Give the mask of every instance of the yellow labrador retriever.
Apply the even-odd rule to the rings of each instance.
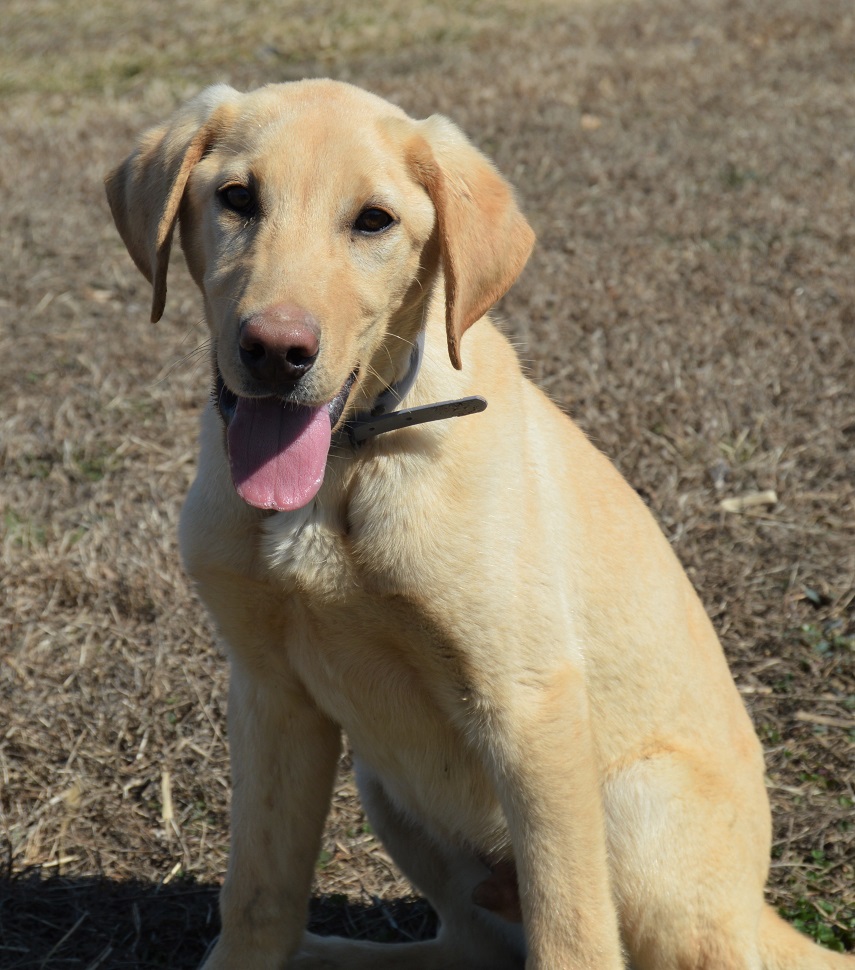
[[[451,123],[440,116],[417,122],[375,96],[342,83],[315,80],[270,86],[245,95],[223,85],[208,89],[142,141],[106,181],[112,213],[134,261],[154,286],[153,320],[163,313],[170,246],[176,223],[191,274],[200,288],[211,333],[215,392],[203,419],[200,467],[180,522],[183,556],[226,645],[231,665],[229,728],[234,784],[230,862],[221,898],[222,933],[206,964],[209,969],[612,970],[802,970],[854,966],[798,935],[762,902],[771,834],[762,753],[710,623],[671,549],[634,491],[563,413],[522,375],[513,349],[484,315],[522,271],[534,240],[507,184]],[[392,946],[306,935],[307,900],[344,731],[354,747],[361,793],[372,824],[402,869],[438,910],[442,927],[436,940]]]

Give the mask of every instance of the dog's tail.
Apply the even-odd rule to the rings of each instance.
[[[779,917],[771,907],[766,906],[761,920],[760,931],[760,951],[764,970],[855,970],[855,958],[827,950],[819,946],[800,933]]]

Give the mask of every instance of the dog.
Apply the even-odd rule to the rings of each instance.
[[[168,260],[176,224],[190,273],[201,291],[211,336],[214,394],[202,420],[200,466],[180,517],[181,554],[225,645],[230,663],[228,722],[233,780],[230,856],[220,902],[223,929],[205,964],[207,970],[385,970],[619,970],[812,970],[855,967],[855,961],[823,950],[784,923],[762,900],[771,840],[762,751],[701,602],[643,502],[573,423],[523,376],[513,348],[485,314],[521,273],[535,240],[508,184],[452,123],[439,115],[418,122],[377,96],[340,82],[307,79],[242,94],[223,84],[209,88],[148,134],[105,182],[113,217],[131,256],[153,287],[152,320],[164,311]],[[372,826],[404,873],[436,908],[441,925],[435,940],[381,945],[305,933],[307,901],[344,732],[352,744],[361,798]]]

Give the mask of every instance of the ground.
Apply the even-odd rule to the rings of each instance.
[[[3,206],[0,278],[0,371],[5,401],[0,418],[0,786],[0,965],[8,969],[195,967],[216,929],[216,893],[226,860],[228,788],[224,661],[176,559],[175,527],[182,496],[194,472],[196,420],[209,392],[200,305],[179,257],[172,268],[167,315],[155,328],[148,323],[149,291],[117,237],[103,195],[102,176],[130,150],[135,134],[211,81],[244,87],[325,74],[367,86],[421,117],[439,111],[455,119],[513,182],[540,240],[528,269],[498,311],[530,373],[617,464],[656,514],[709,609],[765,748],[775,830],[769,899],[791,919],[835,949],[855,948],[855,281],[855,142],[852,121],[855,12],[849,0],[510,0],[214,2],[210,0],[5,0],[0,58],[0,178]],[[404,883],[364,822],[345,762],[318,865],[313,920],[322,927],[398,940],[430,932],[432,917]],[[721,501],[768,491],[764,503],[726,512]]]

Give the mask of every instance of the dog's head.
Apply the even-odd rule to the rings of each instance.
[[[212,338],[221,412],[228,427],[229,455],[237,487],[251,505],[294,508],[311,500],[322,480],[331,430],[348,409],[366,407],[406,369],[410,345],[422,326],[436,281],[443,280],[448,349],[453,366],[461,368],[460,337],[514,282],[530,252],[534,236],[518,209],[509,186],[451,122],[437,116],[418,122],[383,100],[351,86],[331,81],[303,81],[241,94],[224,84],[209,88],[179,111],[167,124],[148,132],[128,159],[107,177],[107,194],[117,226],[138,268],[153,285],[152,320],[159,319],[165,307],[167,266],[176,222],[191,274],[202,291]]]

